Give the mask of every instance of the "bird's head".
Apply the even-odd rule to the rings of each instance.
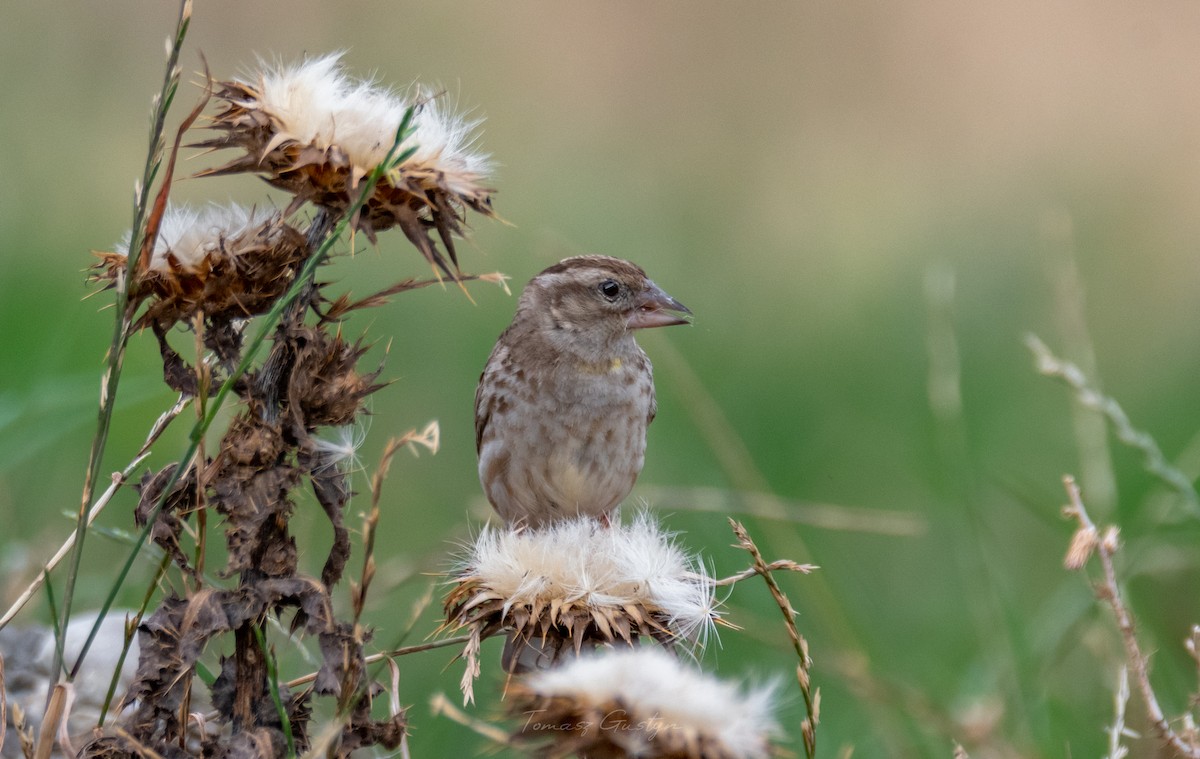
[[[604,357],[626,341],[632,341],[633,330],[689,323],[690,310],[670,296],[649,279],[641,268],[631,262],[606,256],[591,255],[568,258],[548,268],[536,276],[522,292],[518,310],[534,320],[538,330],[557,346],[590,360]]]

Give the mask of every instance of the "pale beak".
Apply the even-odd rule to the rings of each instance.
[[[637,329],[668,326],[691,323],[683,314],[690,316],[692,312],[685,306],[673,298],[652,282],[648,282],[648,287],[639,295],[634,309],[628,318],[629,329]]]

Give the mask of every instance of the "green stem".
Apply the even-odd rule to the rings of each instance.
[[[267,647],[263,629],[256,625],[253,629],[256,640],[265,660],[267,675],[267,685],[277,712],[287,745],[287,756],[292,759],[296,756],[293,732],[289,716],[283,704],[279,688],[277,669],[277,663],[274,655]]]
[[[133,641],[128,626],[122,649],[112,676],[105,697],[97,724],[97,728],[102,728],[116,691],[127,656]],[[135,619],[134,630],[141,623],[159,581],[165,574],[170,564],[170,555],[164,553],[159,565],[153,582],[149,584]]]
[[[162,89],[157,97],[151,131],[149,152],[135,202],[134,215],[126,275],[117,287],[114,331],[108,354],[108,364],[102,383],[101,403],[98,415],[96,434],[93,439],[77,520],[75,540],[63,596],[59,628],[64,632],[69,622],[72,603],[87,531],[87,513],[93,499],[106,446],[127,342],[132,323],[128,290],[141,246],[141,230],[145,216],[150,187],[157,173],[161,160],[165,119],[179,81],[178,59],[190,20],[192,0],[182,0],[174,41],[169,53]],[[52,671],[57,672],[63,665],[61,644],[56,649]],[[73,679],[77,666],[67,678]]]

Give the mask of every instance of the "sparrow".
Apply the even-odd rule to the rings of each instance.
[[[536,275],[522,291],[511,325],[501,334],[482,373],[475,398],[475,426],[480,480],[487,498],[507,526],[537,528],[577,516],[594,517],[607,525],[611,513],[629,493],[643,467],[647,427],[657,415],[651,362],[634,338],[636,330],[689,323],[690,310],[662,290],[634,263],[606,256],[588,255],[565,259]]]

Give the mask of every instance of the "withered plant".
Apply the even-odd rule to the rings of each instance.
[[[470,148],[472,128],[424,92],[408,99],[345,75],[336,56],[267,68],[247,81],[208,82],[202,102],[183,121],[171,150],[163,142],[165,115],[179,85],[178,57],[192,8],[184,2],[155,113],[151,148],[130,234],[115,252],[100,253],[93,278],[115,291],[118,317],[93,465],[83,501],[90,504],[125,347],[142,330],[153,332],[161,352],[164,382],[198,408],[190,447],[178,460],[140,478],[135,519],[142,532],[114,588],[114,596],[145,539],[159,546],[180,574],[137,628],[137,673],[124,701],[129,707],[81,749],[88,756],[175,755],[283,756],[304,753],[314,745],[310,723],[314,695],[333,699],[337,730],[321,739],[322,748],[340,757],[373,744],[395,750],[405,739],[405,713],[394,705],[382,719],[371,712],[380,688],[368,671],[363,649],[371,633],[360,622],[372,564],[368,562],[352,596],[350,620],[336,615],[332,595],[345,573],[352,546],[344,515],[352,490],[340,453],[321,442],[320,431],[354,425],[365,412],[366,399],[383,386],[379,367],[361,367],[367,343],[345,338],[338,324],[351,311],[384,304],[388,297],[447,278],[463,283],[452,239],[463,232],[468,208],[489,216],[491,191],[483,185],[488,159]],[[370,239],[397,226],[434,267],[434,278],[407,280],[360,300],[330,296],[315,274],[347,231],[362,230]],[[169,200],[177,155],[187,136],[205,127],[220,136],[191,140],[195,145],[242,155],[198,175],[254,173],[292,196],[284,211],[215,207],[198,211],[173,206]],[[319,578],[303,574],[290,522],[307,486],[334,530],[334,537]],[[269,621],[318,640],[321,666],[314,677],[292,690],[277,678]],[[197,689],[200,656],[217,639],[232,639],[209,688]],[[218,514],[226,551],[224,567],[206,567],[209,513]],[[238,411],[210,452],[207,443],[217,411],[236,398]],[[82,508],[69,578],[75,578],[88,520]],[[68,662],[68,678],[54,688],[58,704],[68,703],[78,662]],[[68,620],[73,589],[69,580],[62,616]],[[49,752],[53,724],[37,750]],[[205,117],[205,106],[215,95],[216,113]]]
[[[168,150],[164,124],[180,83],[179,55],[191,15],[191,0],[184,0],[153,115],[149,155],[136,191],[132,231],[113,251],[98,252],[91,279],[114,294],[116,316],[98,423],[74,534],[0,622],[6,626],[70,554],[49,681],[50,698],[36,736],[20,705],[13,704],[13,731],[28,759],[47,759],[54,751],[91,757],[342,757],[374,745],[407,756],[407,718],[399,696],[396,657],[443,645],[463,645],[467,668],[461,685],[469,701],[483,639],[500,632],[510,635],[504,671],[516,678],[526,658],[535,674],[511,683],[510,711],[543,710],[565,729],[541,737],[524,728],[499,732],[502,741],[540,754],[751,759],[769,755],[778,730],[772,712],[774,686],[745,691],[700,672],[687,661],[720,617],[715,588],[761,575],[781,610],[800,663],[796,672],[808,711],[801,729],[806,755],[813,756],[820,695],[810,686],[808,649],[772,571],[810,571],[809,565],[764,561],[744,529],[734,524],[739,546],[753,554],[753,567],[720,581],[648,516],[621,527],[582,521],[539,532],[485,529],[451,576],[442,629],[468,634],[394,651],[368,652],[372,631],[361,620],[374,575],[380,492],[392,454],[405,445],[437,446],[437,424],[390,441],[371,485],[372,506],[363,525],[361,575],[349,584],[348,613],[334,610],[353,550],[345,513],[352,493],[346,449],[323,441],[361,421],[369,397],[386,385],[382,366],[362,366],[369,342],[345,338],[340,326],[346,315],[431,283],[483,279],[504,285],[502,275],[464,275],[454,248],[471,211],[492,218],[488,157],[473,149],[475,123],[452,114],[438,95],[416,89],[407,98],[347,75],[336,53],[293,63],[264,64],[248,78],[216,81],[205,73],[200,102],[183,120]],[[156,339],[165,383],[179,398],[156,422],[137,455],[97,499],[97,485],[127,344],[148,331]],[[84,640],[65,646],[87,528],[119,489],[136,478],[138,534]],[[432,268],[432,278],[405,280],[363,298],[335,295],[315,275],[347,236],[360,232],[372,242],[397,227]],[[284,206],[185,208],[169,202],[177,158],[184,144],[221,155],[225,161],[194,176],[254,174],[289,196]],[[76,687],[87,652],[100,637],[120,658],[92,729],[79,730]],[[141,607],[120,629],[102,625],[147,540],[163,552]],[[296,510],[315,500],[334,533],[318,577],[305,574],[291,523]],[[136,477],[152,443],[190,404],[197,419],[178,460]],[[286,635],[317,641],[317,671],[288,681],[279,672],[274,643]],[[639,720],[610,735],[583,727],[597,712],[627,707]],[[136,652],[136,672],[126,689],[117,684],[128,651]],[[224,541],[223,566],[208,565],[217,528]],[[333,717],[314,722],[315,698],[327,698]],[[695,693],[678,705],[667,694],[676,684]],[[4,661],[0,657],[0,712],[7,712]],[[575,670],[590,673],[582,689],[571,686]],[[376,663],[389,665],[389,685],[377,679]],[[234,411],[221,429],[213,427],[221,409]],[[647,677],[665,690],[644,698]],[[225,654],[208,670],[218,643]]]

